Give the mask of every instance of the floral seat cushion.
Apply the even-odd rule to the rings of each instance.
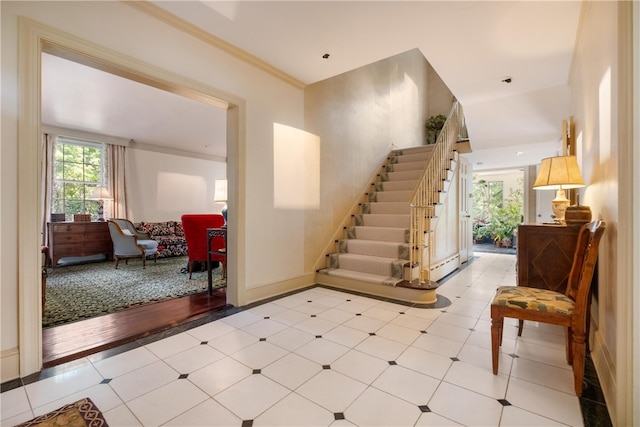
[[[549,290],[525,287],[521,286],[504,286],[498,288],[497,292],[492,304],[495,305],[537,311],[553,313],[563,315],[572,315],[575,304],[573,300],[561,293]]]

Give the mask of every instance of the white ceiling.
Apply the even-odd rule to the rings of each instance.
[[[475,170],[514,167],[537,163],[540,158],[557,154],[563,122],[569,114],[569,89],[567,85],[581,7],[581,1],[278,1],[262,1],[156,1],[157,5],[272,65],[306,84],[313,83],[415,48],[420,50],[464,107],[473,151],[469,156]],[[119,136],[150,144],[169,146],[177,143],[183,150],[224,156],[224,111],[164,92],[90,70],[75,71],[58,58],[50,57],[43,64],[43,119],[45,123]],[[512,84],[502,83],[506,77],[512,77]]]

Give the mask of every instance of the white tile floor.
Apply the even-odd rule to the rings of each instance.
[[[470,425],[497,426],[584,425],[578,399],[574,393],[572,372],[564,359],[563,329],[527,322],[523,336],[518,338],[514,321],[505,329],[499,373],[496,377],[491,372],[489,303],[497,286],[515,284],[515,256],[477,252],[475,261],[442,284],[437,292],[453,303],[444,309],[420,309],[320,287],[312,288],[250,309],[109,358],[89,357],[64,373],[1,394],[2,426],[22,422],[84,397],[90,397],[103,412],[110,426],[327,426],[332,425],[385,426]]]

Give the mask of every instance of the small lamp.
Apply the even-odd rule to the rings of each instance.
[[[98,221],[105,221],[104,214],[104,200],[112,200],[113,198],[107,188],[102,186],[96,186],[92,192],[89,198],[91,200],[97,200],[98,204]]]
[[[224,203],[221,213],[225,221],[224,228],[227,224],[227,182],[226,178],[221,180],[215,180],[214,195],[214,203]]]
[[[543,159],[540,168],[539,172],[533,187],[535,190],[553,189],[557,190],[556,197],[552,202],[552,207],[555,217],[555,223],[565,224],[565,213],[570,202],[566,197],[565,190],[584,187],[585,185],[575,156],[557,156]]]

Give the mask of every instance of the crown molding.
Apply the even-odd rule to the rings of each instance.
[[[299,89],[303,89],[306,84],[292,76],[273,66],[263,60],[228,42],[207,32],[185,20],[159,7],[147,0],[142,1],[138,0],[131,1],[127,0],[121,0],[126,4],[133,8],[177,29],[211,46],[221,50],[265,72]]]

